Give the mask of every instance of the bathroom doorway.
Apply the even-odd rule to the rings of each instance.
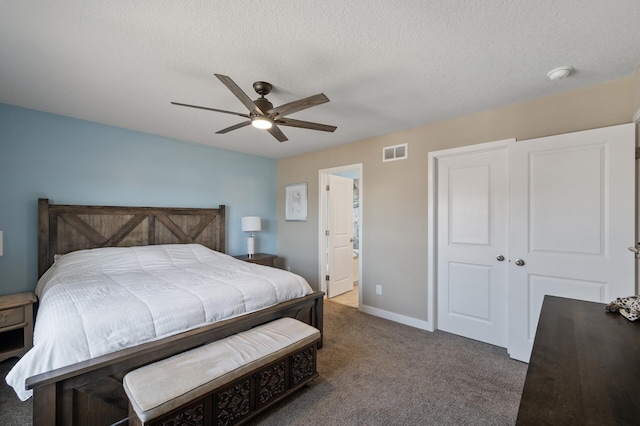
[[[321,262],[320,281],[323,289],[333,301],[349,306],[358,308],[361,303],[361,290],[362,283],[361,276],[362,254],[361,248],[362,228],[362,189],[361,164],[320,170],[320,180],[321,187],[319,204],[321,212],[320,229],[321,251]],[[344,254],[339,258],[331,255],[332,245],[331,236],[336,234],[337,229],[331,229],[335,224],[335,220],[331,221],[331,194],[329,188],[332,177],[342,182],[348,178],[353,189],[352,201],[348,204],[350,211],[344,213],[344,217],[348,217],[351,222],[350,229],[352,245],[346,260]],[[341,284],[342,290],[338,292],[331,291],[332,280],[328,279],[333,271],[344,270],[349,267],[348,275],[351,282],[346,288]],[[348,261],[348,266],[344,263]]]

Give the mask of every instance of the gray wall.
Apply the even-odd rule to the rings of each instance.
[[[631,122],[637,107],[636,92],[637,76],[554,96],[503,107],[418,128],[365,140],[334,148],[277,161],[277,220],[278,224],[277,247],[281,261],[306,278],[314,286],[318,288],[318,170],[352,164],[362,163],[362,271],[360,279],[363,304],[372,308],[426,322],[428,317],[427,270],[427,166],[428,152],[510,138],[521,140]],[[285,184],[308,182],[309,218],[307,222],[285,222],[284,217],[284,202]],[[408,142],[409,159],[382,163],[382,147]],[[383,285],[383,295],[375,295],[375,285]]]

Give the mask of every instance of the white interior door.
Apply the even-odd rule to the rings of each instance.
[[[353,179],[332,175],[327,175],[328,188],[327,201],[328,212],[327,247],[327,275],[329,276],[327,292],[327,297],[331,298],[343,293],[353,290]]]
[[[437,157],[437,298],[438,302],[437,327],[442,330],[503,347],[507,347],[507,277],[508,263],[507,259],[508,219],[508,157],[507,146],[487,151],[475,151],[482,149],[482,145],[470,148],[473,152]]]
[[[509,316],[509,354],[514,358],[528,363],[544,294],[606,303],[618,297],[634,294],[634,256],[627,248],[634,245],[635,227],[635,130],[632,124],[516,142],[510,149],[510,215]]]

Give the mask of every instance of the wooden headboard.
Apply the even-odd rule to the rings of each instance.
[[[50,204],[48,199],[38,199],[38,264],[39,278],[53,264],[54,254],[63,254],[77,250],[104,247],[123,247],[162,244],[198,243],[220,252],[225,253],[225,206],[221,205],[216,209],[193,208],[125,207],[103,206],[61,205]]]

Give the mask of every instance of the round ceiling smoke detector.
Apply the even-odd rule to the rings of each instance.
[[[571,66],[562,66],[549,71],[547,74],[550,80],[555,81],[563,79],[570,75],[573,69]]]

